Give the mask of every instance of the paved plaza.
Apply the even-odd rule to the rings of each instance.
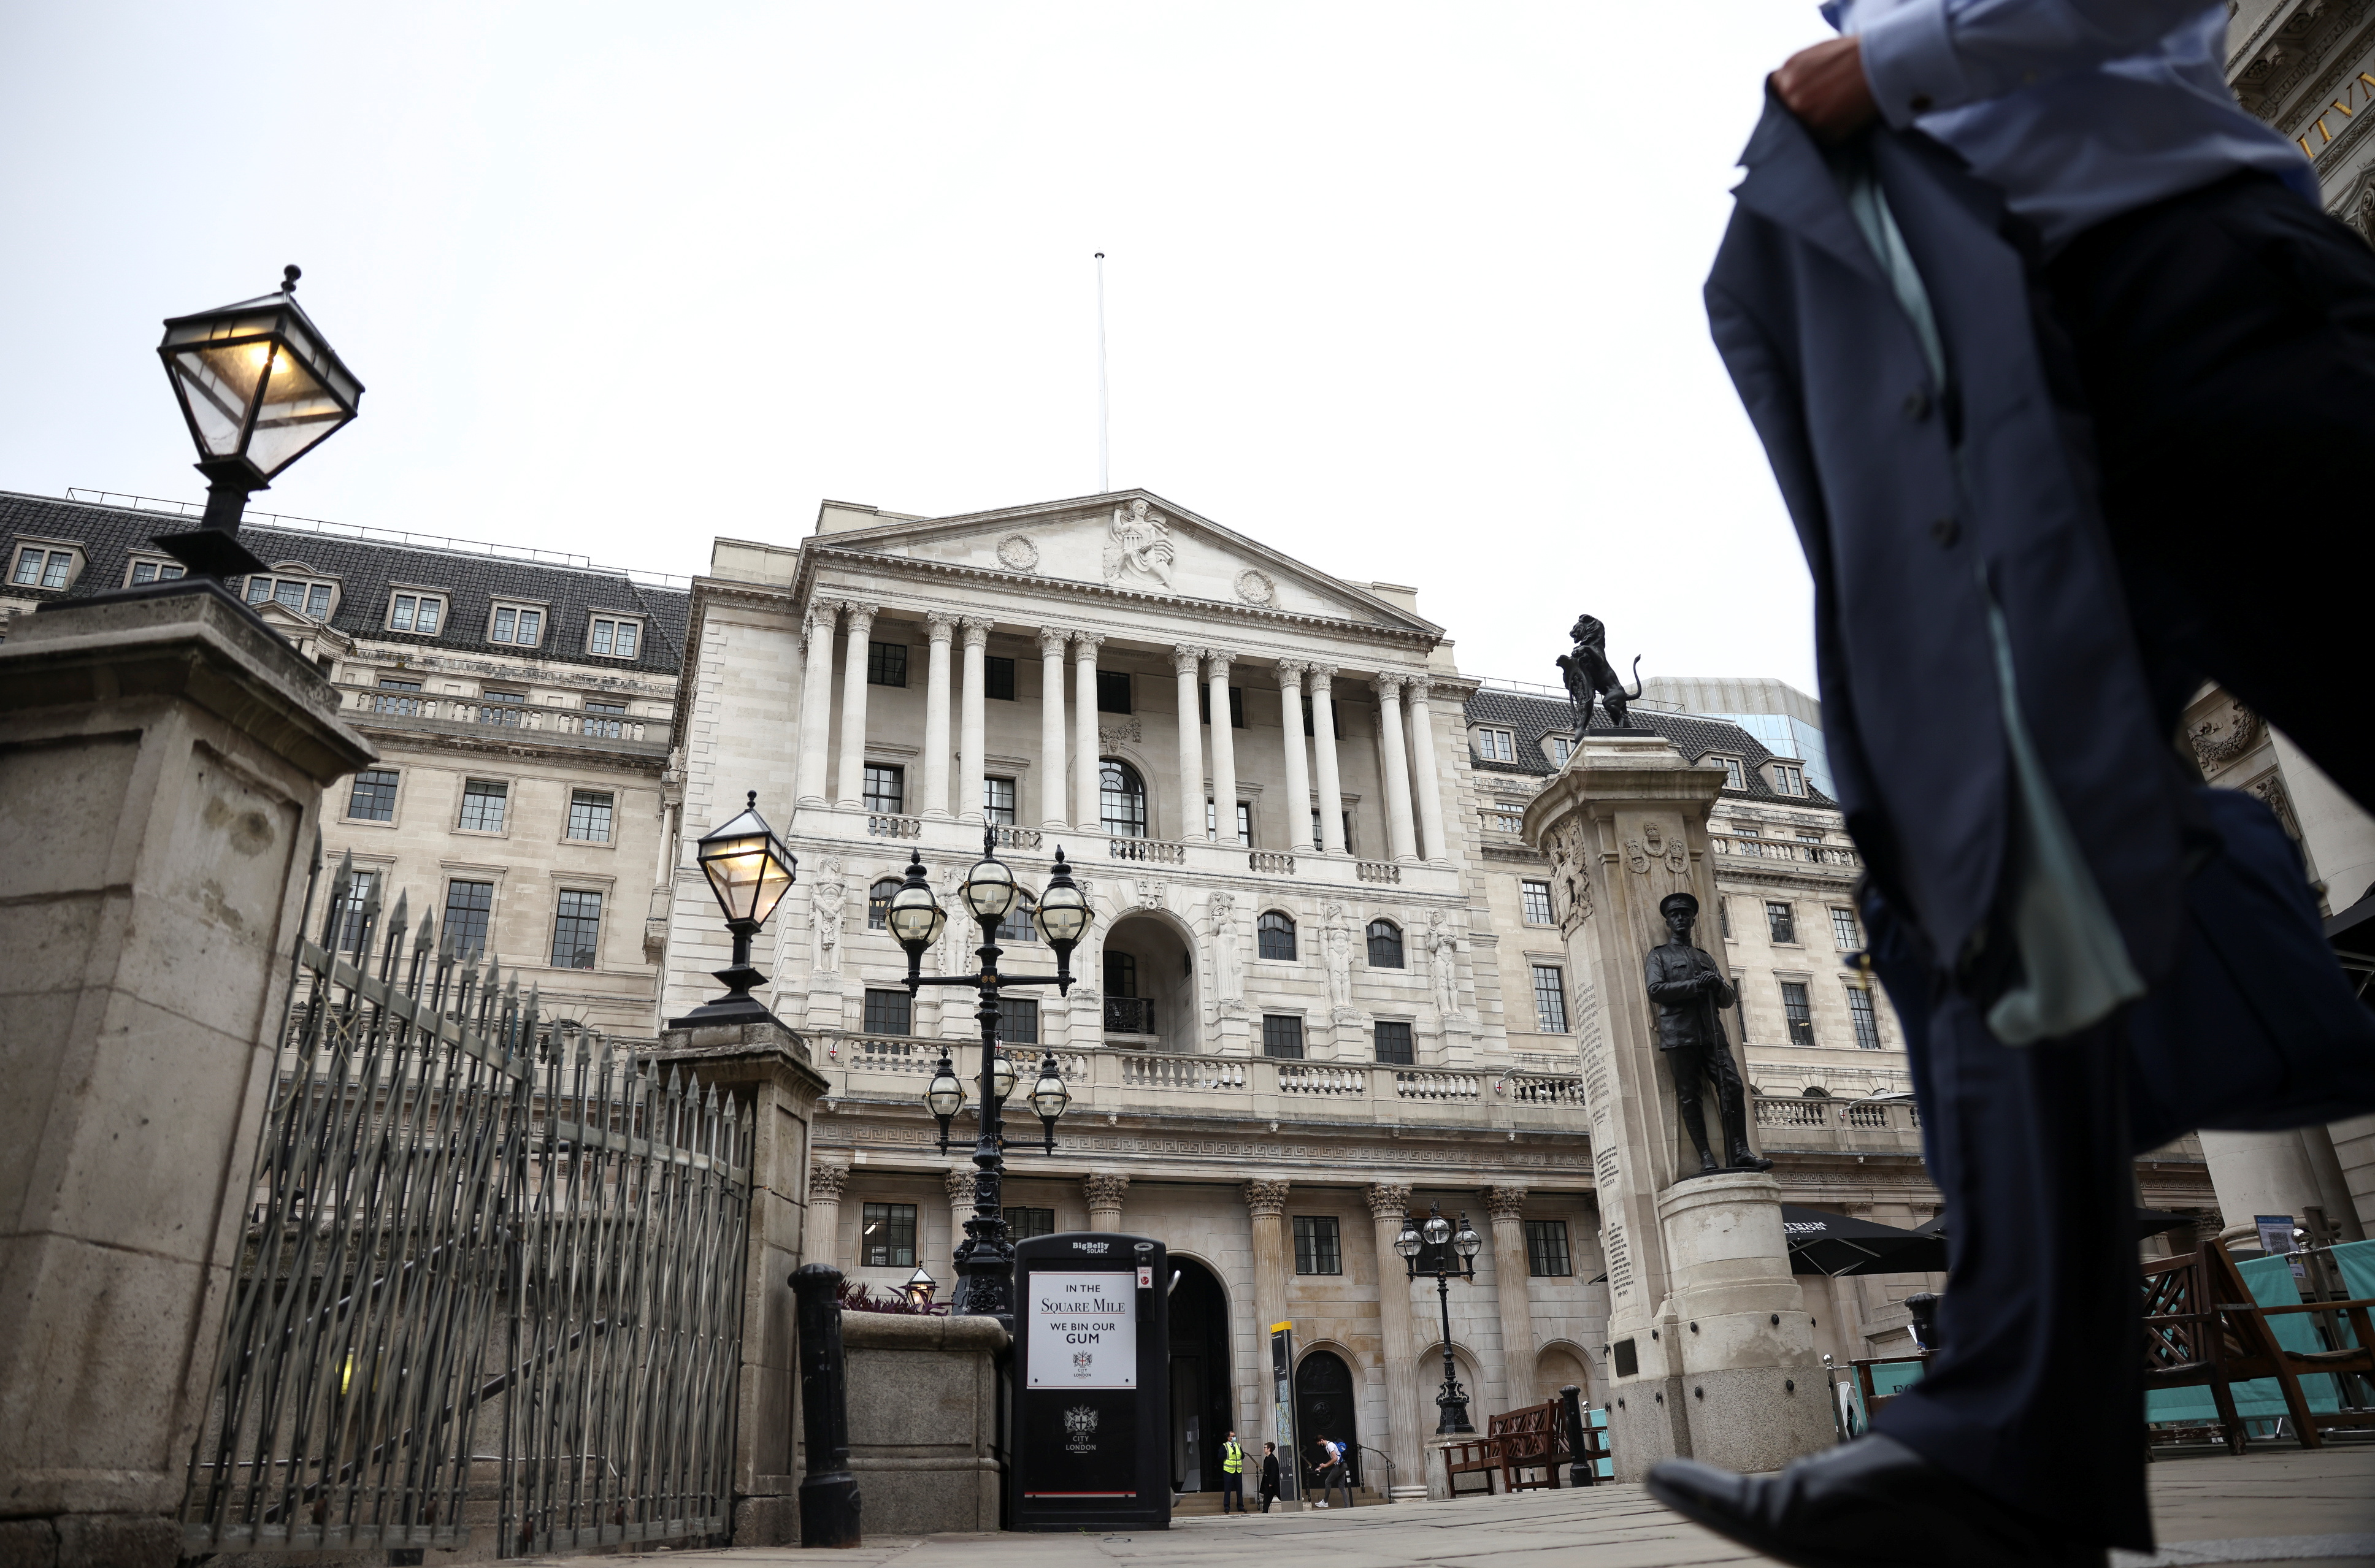
[[[854,1568],[1360,1568],[1391,1564],[1468,1565],[1495,1568],[1673,1568],[1692,1564],[1766,1562],[1672,1515],[1634,1484],[1323,1512],[1185,1518],[1167,1531],[1112,1531],[1069,1536],[1010,1534],[885,1538],[838,1553],[762,1548],[656,1554],[669,1563],[759,1565],[827,1560]],[[2151,1498],[2163,1548],[2156,1555],[2118,1554],[2117,1568],[2308,1562],[2375,1568],[2375,1448],[2272,1451],[2244,1456],[2166,1459],[2151,1468]]]

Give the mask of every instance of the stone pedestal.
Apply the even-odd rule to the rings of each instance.
[[[1642,970],[1648,949],[1670,938],[1658,906],[1670,892],[1693,892],[1710,925],[1716,902],[1706,822],[1726,776],[1719,764],[1693,765],[1659,735],[1594,733],[1526,810],[1525,837],[1552,861],[1554,908],[1566,943],[1572,1019],[1583,1059],[1610,1309],[1603,1386],[1618,1480],[1635,1480],[1661,1457],[1689,1456],[1737,1469],[1768,1469],[1834,1439],[1805,1302],[1790,1273],[1779,1219],[1779,1185],[1766,1173],[1735,1169],[1704,1176],[1682,1127]],[[1711,1085],[1704,1099],[1710,1139],[1720,1147],[1719,1117]],[[1723,968],[1723,942],[1703,931],[1693,939]],[[1736,1014],[1723,1015],[1740,1068]]]
[[[316,669],[223,595],[195,593],[73,607],[19,619],[0,653],[0,1069],[9,1091],[0,1140],[0,1265],[10,1282],[0,1325],[0,1561],[171,1565],[180,1554],[179,1504],[217,1350],[223,1291],[242,1237],[251,1169],[324,788],[376,755],[336,717],[337,694]]]
[[[833,1228],[819,1227],[817,1257],[807,1258],[811,1130],[815,1103],[830,1088],[801,1037],[776,1021],[668,1031],[661,1035],[656,1060],[686,1067],[703,1084],[732,1094],[750,1109],[753,1132],[752,1207],[744,1276],[742,1363],[738,1390],[733,1539],[737,1545],[796,1545],[799,1539],[796,1430],[797,1332],[789,1276],[804,1260],[833,1264]],[[838,1186],[828,1200],[837,1213]]]

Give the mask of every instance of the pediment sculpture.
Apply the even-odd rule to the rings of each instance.
[[[1172,586],[1176,553],[1167,521],[1141,498],[1114,511],[1109,525],[1109,539],[1104,550],[1104,575],[1108,582],[1125,582],[1136,579],[1152,579],[1167,590]]]

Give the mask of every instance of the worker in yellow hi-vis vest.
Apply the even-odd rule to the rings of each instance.
[[[1242,1490],[1245,1463],[1244,1452],[1232,1430],[1227,1434],[1221,1447],[1223,1510],[1224,1515],[1231,1512],[1233,1501],[1235,1512],[1243,1515],[1246,1511]]]

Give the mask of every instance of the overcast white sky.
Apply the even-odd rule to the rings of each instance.
[[[715,535],[796,541],[825,496],[937,516],[1095,491],[1094,264],[1106,251],[1114,487],[1140,486],[1346,578],[1413,584],[1471,673],[1549,682],[1575,612],[1602,616],[1620,662],[1648,673],[1813,678],[1806,574],[1763,458],[1708,342],[1698,296],[1768,68],[1826,31],[1810,0],[1452,5],[1341,4],[257,5],[78,3],[0,9],[0,258],[19,371],[0,381],[0,488],[61,495],[70,485],[196,500],[204,489],[154,350],[160,318],[268,291],[285,261],[305,267],[301,299],[368,388],[360,420],[291,468],[254,509],[580,552],[603,563],[694,573]]]

